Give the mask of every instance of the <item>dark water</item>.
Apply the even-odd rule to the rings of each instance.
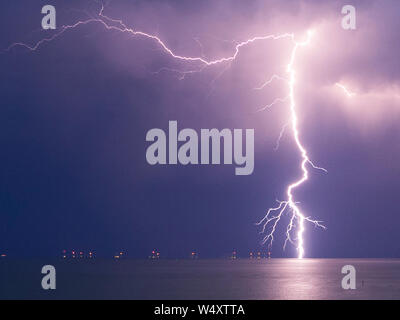
[[[269,260],[178,260],[167,260],[151,261],[129,260],[111,261],[103,260],[38,261],[14,261],[0,260],[0,299],[183,299],[349,299],[400,299],[400,260],[376,259],[271,259]],[[41,269],[44,264],[51,264],[55,266],[57,275],[57,290],[45,291],[41,288]],[[356,280],[357,288],[353,290],[343,290],[341,286],[342,275],[341,270],[343,266],[350,264],[356,268]]]

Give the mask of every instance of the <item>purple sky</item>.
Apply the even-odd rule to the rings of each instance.
[[[202,64],[179,61],[170,57],[154,40],[107,30],[99,23],[91,23],[69,31],[32,52],[22,47],[15,47],[0,56],[2,106],[0,110],[1,149],[1,205],[0,251],[33,255],[39,252],[58,254],[63,248],[92,249],[106,253],[123,248],[136,257],[144,257],[155,247],[167,256],[184,256],[194,249],[204,256],[217,257],[236,249],[243,255],[259,248],[262,237],[254,225],[278,199],[283,199],[287,183],[299,177],[299,155],[289,130],[284,134],[278,150],[274,151],[277,137],[288,118],[288,103],[279,103],[261,113],[256,110],[287,94],[287,84],[277,81],[262,90],[253,90],[276,73],[284,75],[293,44],[286,40],[260,41],[243,48],[232,64],[219,64],[181,78],[182,73],[169,71],[164,68],[184,71],[197,70]],[[308,224],[305,236],[306,257],[398,257],[400,253],[398,227],[400,223],[397,195],[400,189],[399,169],[400,70],[398,60],[400,50],[398,38],[400,3],[396,1],[352,1],[357,10],[357,31],[346,31],[341,28],[341,8],[347,1],[260,1],[140,1],[114,0],[104,9],[107,16],[123,20],[129,27],[156,35],[176,54],[217,59],[233,54],[236,43],[258,35],[294,33],[298,42],[305,38],[308,29],[316,30],[312,44],[299,50],[295,65],[297,79],[295,92],[302,140],[314,162],[329,170],[328,175],[312,170],[309,182],[295,193],[304,213],[324,222],[328,230],[319,230]],[[232,166],[149,166],[145,160],[146,132],[153,128],[167,129],[169,120],[177,120],[179,128],[255,128],[255,169],[252,176],[236,177]],[[31,45],[55,32],[40,30],[41,3],[23,0],[0,4],[0,48],[6,48],[17,40]],[[88,19],[87,13],[97,14],[100,6],[93,1],[55,1],[58,27]],[[291,246],[283,253],[283,228],[274,241],[273,256],[296,257],[295,249]],[[335,83],[343,84],[357,95],[350,98]]]

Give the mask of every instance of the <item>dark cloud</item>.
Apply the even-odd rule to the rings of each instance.
[[[200,73],[187,74],[183,80],[178,80],[182,73],[167,71],[163,68],[187,71],[199,68],[199,64],[178,62],[170,57],[152,40],[106,30],[102,25],[94,23],[68,32],[33,53],[18,47],[0,56],[2,105],[0,117],[2,158],[1,203],[2,219],[0,237],[1,249],[31,254],[38,251],[57,252],[65,247],[99,248],[105,252],[124,247],[134,256],[143,257],[156,246],[164,254],[183,255],[195,248],[204,256],[218,256],[234,247],[243,253],[257,246],[261,238],[254,224],[275,201],[283,198],[287,183],[299,175],[299,157],[288,130],[283,137],[279,151],[273,150],[281,128],[287,121],[287,104],[281,103],[264,112],[256,111],[286,93],[286,84],[278,81],[265,90],[254,90],[276,72],[284,76],[292,45],[289,40],[262,41],[243,48],[234,64],[206,68]],[[399,151],[398,146],[399,86],[398,1],[356,1],[358,27],[356,31],[344,31],[340,25],[342,1],[293,1],[111,1],[105,12],[111,17],[124,20],[128,26],[157,35],[177,54],[195,56],[203,54],[208,60],[231,55],[236,43],[257,35],[291,32],[301,42],[310,27],[316,31],[312,44],[300,50],[296,62],[297,77],[296,90],[302,138],[314,161],[328,169],[330,174],[311,173],[311,181],[295,194],[308,215],[325,221],[326,232],[307,225],[306,239],[308,256],[323,257],[364,256],[398,256],[397,205]],[[256,128],[256,158],[254,175],[246,177],[234,177],[233,167],[216,166],[190,167],[177,166],[151,167],[145,163],[145,133],[152,128],[167,128],[169,120],[177,120],[179,128]],[[14,1],[1,4],[1,45],[4,49],[15,40],[33,43],[49,33],[39,31],[40,7],[30,1]],[[68,24],[97,12],[99,6],[91,1],[55,1],[59,25]],[[294,256],[294,248],[281,252],[283,237],[278,236],[273,251],[274,256]],[[350,99],[336,86],[338,81],[358,94]]]

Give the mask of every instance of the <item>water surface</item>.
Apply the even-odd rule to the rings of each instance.
[[[400,299],[400,260],[380,259],[303,259],[225,260],[116,260],[93,260],[37,261],[0,261],[0,299],[18,298],[27,299],[224,299],[254,299],[259,300],[282,299]],[[53,291],[45,291],[41,289],[41,267],[45,264],[55,265],[57,273],[57,289]],[[342,290],[341,281],[344,276],[341,272],[342,267],[349,264],[356,268],[357,290]]]

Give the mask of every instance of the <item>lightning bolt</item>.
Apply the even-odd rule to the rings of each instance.
[[[314,220],[303,213],[294,199],[294,191],[306,182],[309,177],[308,166],[326,172],[326,170],[314,165],[300,139],[300,135],[295,97],[296,71],[294,67],[297,54],[299,48],[307,46],[311,41],[314,31],[308,31],[306,40],[297,43],[294,34],[288,33],[273,35],[256,36],[235,44],[232,55],[212,60],[206,59],[203,53],[197,57],[186,56],[178,54],[168,47],[158,36],[128,27],[122,20],[110,18],[104,14],[105,8],[103,4],[96,16],[89,15],[88,19],[79,21],[71,25],[64,25],[54,34],[50,37],[42,39],[31,46],[22,42],[13,43],[5,50],[8,51],[19,46],[35,52],[44,44],[55,40],[68,30],[74,29],[87,24],[96,23],[101,25],[107,30],[112,30],[128,34],[134,37],[142,37],[154,41],[162,50],[166,54],[174,59],[199,65],[193,70],[186,71],[164,68],[158,71],[166,70],[181,73],[181,80],[188,74],[202,71],[207,67],[223,64],[230,64],[236,60],[242,48],[258,41],[289,39],[293,44],[290,59],[286,68],[287,78],[278,75],[274,75],[259,87],[254,89],[261,90],[274,81],[285,81],[288,86],[288,95],[282,98],[278,98],[258,110],[262,111],[268,109],[278,103],[289,102],[290,118],[283,128],[277,142],[277,148],[285,128],[290,125],[294,141],[301,156],[300,168],[302,176],[288,185],[286,191],[286,200],[278,202],[278,206],[268,210],[264,217],[256,224],[262,227],[262,233],[266,233],[262,242],[272,246],[277,226],[285,212],[289,212],[290,216],[289,222],[286,228],[286,238],[284,248],[288,241],[296,246],[299,259],[303,258],[305,253],[303,236],[307,222],[319,227],[325,228],[320,221]],[[292,235],[297,227],[297,234]],[[201,48],[201,43],[195,39]],[[346,94],[351,94],[346,90]]]
[[[343,90],[346,95],[350,98],[356,95],[356,93],[352,92],[346,88],[343,84],[339,83],[335,83],[335,87],[336,86]]]
[[[290,122],[295,143],[301,155],[302,160],[300,166],[303,175],[297,180],[289,184],[286,190],[287,201],[277,201],[280,205],[269,209],[263,219],[258,222],[257,225],[262,225],[262,229],[261,233],[266,233],[267,228],[270,227],[270,231],[266,235],[263,240],[264,244],[268,242],[269,246],[272,246],[277,225],[286,211],[290,211],[290,219],[286,229],[286,239],[284,245],[284,249],[288,241],[292,243],[297,242],[296,246],[299,260],[303,258],[305,253],[303,234],[305,230],[305,222],[309,222],[321,228],[325,228],[320,221],[314,220],[304,215],[295,201],[293,191],[307,181],[309,177],[309,173],[307,167],[309,165],[314,168],[326,171],[325,169],[315,166],[309,157],[307,151],[301,142],[300,137],[294,90],[295,90],[296,74],[294,67],[295,60],[298,49],[309,44],[314,33],[315,32],[311,30],[307,32],[307,39],[302,42],[298,42],[294,41],[294,46],[292,50],[291,57],[286,70],[289,76],[288,85],[289,89],[290,111]],[[297,224],[298,229],[296,239],[293,239],[291,233]],[[281,137],[284,129],[282,129],[280,136]]]

